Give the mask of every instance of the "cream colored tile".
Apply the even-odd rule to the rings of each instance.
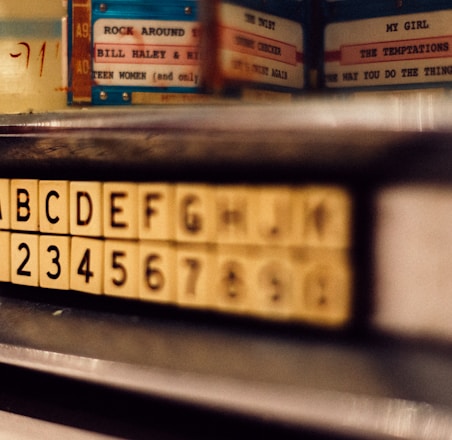
[[[297,220],[296,227],[296,243],[301,246],[341,248],[348,248],[351,246],[352,210],[352,200],[350,195],[346,190],[336,186],[308,186],[310,187],[301,188],[296,191],[295,200],[295,216]]]
[[[10,219],[11,215],[10,204],[10,179],[0,179],[0,229],[6,230],[10,229]]]
[[[194,184],[181,184],[176,186],[176,237],[179,242],[190,242],[207,243],[216,240],[215,231],[214,188],[208,185]]]
[[[211,295],[210,294],[214,280],[214,262],[215,254],[210,246],[201,244],[178,245],[176,253],[177,287],[177,303],[180,305],[207,309],[211,309],[214,305],[210,302]]]
[[[13,233],[11,236],[11,280],[14,284],[18,284],[37,287],[39,284],[39,236],[36,234],[27,234]]]
[[[70,286],[70,244],[71,240],[69,236],[55,235],[41,235],[39,238],[39,272],[40,286],[46,288],[65,290],[69,290]]]
[[[252,259],[249,255],[248,248],[244,246],[225,245],[217,246],[217,254],[215,259],[214,278],[214,283],[209,293],[209,301],[215,304],[215,308],[219,310],[237,313],[245,313],[249,312],[252,300],[251,295],[251,291]]]
[[[99,294],[103,293],[103,288],[104,252],[104,246],[103,241],[94,238],[72,237],[71,242],[70,277],[70,289],[95,294]]]
[[[10,183],[11,229],[19,231],[31,231],[35,232],[39,231],[39,211],[38,188],[38,180],[26,179],[13,179]]]
[[[70,183],[70,234],[77,236],[82,236],[97,237],[103,235],[102,208],[102,182],[90,182],[74,181]]]
[[[252,235],[252,242],[258,244],[285,246],[294,244],[294,226],[293,191],[291,187],[287,186],[277,186],[263,185],[252,189],[250,197],[253,202],[252,206],[253,220],[254,227],[251,229]]]
[[[220,185],[214,190],[215,199],[214,203],[215,207],[215,241],[219,243],[228,244],[245,244],[252,242],[252,233],[253,225],[257,221],[256,212],[253,212],[251,202],[255,192],[248,187],[235,185]]]
[[[351,318],[351,310],[353,290],[353,273],[351,264],[345,251],[325,249],[321,249],[311,252],[302,252],[294,258],[295,269],[295,317],[315,324],[337,326],[344,324]]]
[[[156,183],[140,183],[138,186],[138,205],[139,237],[142,239],[147,239],[162,240],[166,241],[175,239],[176,217],[175,186],[170,184]]]
[[[250,276],[251,283],[250,286],[250,313],[258,315],[266,318],[287,319],[293,315],[295,306],[294,289],[294,267],[291,257],[291,253],[286,249],[282,248],[262,247],[255,252],[251,261]]]
[[[40,231],[45,233],[58,234],[69,234],[69,182],[64,180],[58,181],[53,181],[41,180],[39,183],[39,211]]]
[[[139,277],[138,258],[138,243],[134,241],[120,240],[105,240],[104,245],[104,293],[108,295],[131,298],[138,298],[138,281]]]
[[[176,304],[176,290],[177,284],[176,279],[175,264],[176,252],[174,248],[170,243],[166,243],[150,241],[141,241],[139,247],[139,284],[138,289],[140,299],[148,301],[171,303]]]
[[[0,268],[0,281],[7,282],[11,281],[11,233],[6,231],[0,231],[0,257],[1,261]]]
[[[133,239],[138,238],[138,185],[134,183],[114,182],[108,182],[103,184],[103,220],[104,224],[103,231],[104,236],[108,238],[118,238]]]

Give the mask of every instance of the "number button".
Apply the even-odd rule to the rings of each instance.
[[[211,294],[214,296],[213,300],[217,308],[221,310],[236,312],[248,312],[250,304],[249,290],[251,265],[249,256],[246,247],[238,246],[222,245],[218,247],[217,266],[214,271],[216,278],[216,282],[213,290]]]
[[[70,238],[66,236],[60,236],[42,235],[40,238],[39,252],[40,280],[40,287],[64,290],[69,290],[69,269],[70,247]]]
[[[175,251],[172,245],[168,243],[164,243],[148,241],[140,242],[139,249],[139,285],[138,287],[140,299],[159,302],[172,303],[176,303],[175,255]]]
[[[104,264],[103,260],[104,246],[103,241],[95,239],[78,237],[71,238],[70,281],[70,289],[95,294],[99,294],[103,293],[103,274]]]
[[[10,254],[11,246],[11,232],[0,231],[0,262],[1,260],[0,269],[0,281],[5,282],[11,282],[11,252]]]
[[[181,305],[195,307],[211,308],[213,305],[209,300],[208,292],[211,290],[210,282],[213,271],[212,261],[215,255],[208,245],[188,244],[184,246],[180,245],[177,249],[177,302]]]
[[[252,274],[253,287],[251,292],[252,298],[252,312],[262,316],[277,318],[286,318],[290,317],[293,311],[293,267],[290,256],[290,252],[286,249],[274,248],[270,248],[260,252],[256,259],[253,259]]]
[[[135,241],[117,240],[106,240],[104,244],[105,261],[104,274],[104,293],[115,296],[133,298],[138,298],[138,245]]]
[[[30,234],[15,234],[14,232],[11,236],[11,260],[12,264],[11,277],[11,281],[15,284],[33,286],[37,287],[39,284],[39,239],[38,235]]]
[[[341,325],[349,318],[352,292],[352,270],[346,256],[346,252],[342,253],[334,250],[320,250],[296,262],[296,304],[295,308],[297,317],[319,324],[333,325]]]

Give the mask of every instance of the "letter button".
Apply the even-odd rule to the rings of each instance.
[[[46,181],[44,180],[39,182],[39,209],[40,231],[45,233],[60,234],[69,234],[69,181]]]
[[[137,203],[137,184],[133,183],[111,182],[103,183],[103,217],[104,227],[103,232],[105,237],[118,238],[127,238],[132,239],[138,237]]]
[[[314,186],[297,189],[294,201],[295,217],[296,221],[295,228],[295,243],[300,246],[339,248],[346,249],[351,247],[351,232],[352,210],[351,197],[345,189],[333,186]]]
[[[94,237],[102,235],[102,183],[98,182],[81,182],[75,181],[70,183],[70,234],[78,236],[90,236]]]
[[[13,179],[11,182],[10,192],[11,212],[11,227],[13,230],[39,232],[39,214],[38,209],[39,205],[38,200],[38,180],[31,180],[27,179],[21,180]]]
[[[179,242],[202,242],[206,243],[216,239],[214,229],[215,222],[214,201],[214,189],[206,185],[192,184],[182,184],[177,186],[176,191],[176,206],[177,210],[176,217],[176,237]]]
[[[252,230],[253,238],[253,242],[257,244],[261,244],[283,246],[292,245],[294,241],[294,233],[293,220],[294,216],[293,207],[293,192],[291,188],[287,186],[265,186],[254,189],[253,206],[251,210],[253,214],[253,223],[255,226]]]
[[[142,183],[138,185],[138,234],[140,239],[175,240],[175,189],[174,185],[159,183]]]
[[[10,179],[0,179],[0,229],[9,230],[10,228]]]
[[[246,186],[228,186],[224,185],[217,188],[215,192],[216,224],[216,238],[219,243],[241,244],[250,243],[251,229],[252,229],[250,220],[255,220],[255,215],[251,210],[251,203],[252,193]]]

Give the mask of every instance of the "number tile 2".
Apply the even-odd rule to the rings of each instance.
[[[39,286],[39,236],[35,234],[27,234],[13,233],[11,236],[11,281],[15,284],[31,286],[35,287]]]

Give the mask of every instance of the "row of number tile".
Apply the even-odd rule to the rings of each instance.
[[[130,240],[106,239],[0,231],[0,251],[3,263],[0,267],[0,281],[23,285],[67,291],[75,291],[172,304],[179,306],[253,315],[277,319],[299,320],[324,325],[341,325],[349,319],[353,287],[353,274],[348,252],[340,249],[312,249],[308,250],[278,247],[231,245],[187,244],[147,240]]]

